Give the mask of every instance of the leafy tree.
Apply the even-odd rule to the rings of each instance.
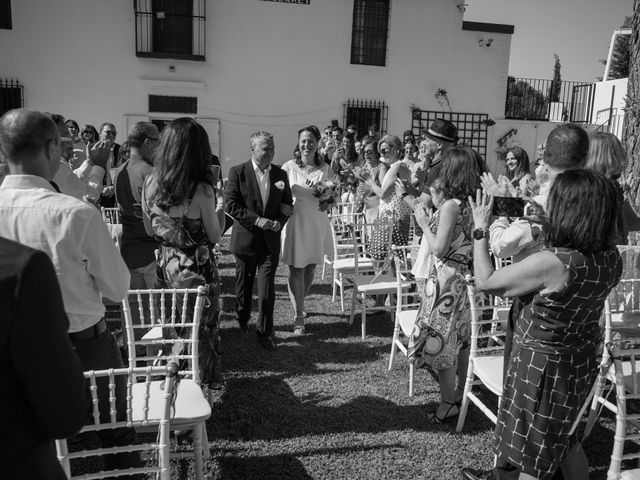
[[[625,122],[624,141],[627,153],[630,160],[624,174],[628,190],[625,196],[638,208],[640,204],[640,37],[640,0],[634,0],[634,13],[632,19],[632,33],[630,41],[630,52],[629,81],[627,91],[627,106],[625,110]],[[638,234],[636,234],[634,244],[638,244]]]
[[[629,35],[618,35],[614,44],[608,80],[612,80],[622,78],[627,78],[629,75],[629,70],[631,55],[631,41]],[[632,26],[633,16],[626,16],[620,28],[631,28]],[[606,59],[601,59],[597,61],[603,65],[606,65]],[[602,81],[604,77],[596,77],[597,81]]]
[[[629,65],[631,56],[630,43],[630,35],[618,35],[613,49],[608,79],[610,80],[622,78],[627,78],[629,75]],[[625,17],[625,20],[621,28],[631,28],[632,17]]]
[[[561,75],[561,66],[558,54],[554,54],[554,70],[553,77],[549,91],[548,97],[550,102],[560,102],[560,97],[562,84]]]
[[[520,80],[516,81],[514,77],[508,76],[507,96],[505,110],[505,114],[506,118],[526,119],[535,120],[542,120],[546,118],[547,103],[543,94],[524,81]]]

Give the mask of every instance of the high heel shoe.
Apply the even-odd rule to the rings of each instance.
[[[449,406],[443,416],[438,416],[438,409],[434,413],[427,415],[430,422],[440,424],[458,416],[460,411],[461,401],[452,402],[448,402],[443,400],[440,405],[444,404]]]
[[[301,316],[296,316],[294,320],[294,327],[293,332],[294,336],[300,336],[304,334],[305,332],[304,319],[304,315],[299,315]]]

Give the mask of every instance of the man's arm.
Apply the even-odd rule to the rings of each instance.
[[[281,203],[286,205],[293,206],[293,199],[289,181],[288,179],[288,175],[285,173],[282,180],[284,181],[285,186]],[[276,217],[275,221],[276,219],[280,224],[282,228],[287,221],[291,217],[283,214],[281,208]]]
[[[238,169],[233,167],[230,171],[225,188],[226,212],[230,215],[244,227],[250,230],[256,223],[260,217],[259,215],[249,210],[246,206],[246,204],[239,187]]]
[[[84,227],[84,231],[79,242],[86,258],[87,271],[93,278],[97,289],[107,298],[115,302],[121,301],[127,293],[130,282],[130,273],[114,243],[108,230],[98,211],[96,209]]]
[[[40,429],[50,438],[63,438],[73,435],[83,426],[89,411],[90,402],[84,378],[82,365],[71,344],[68,334],[69,323],[66,315],[56,274],[47,255],[38,251],[29,258],[21,274],[16,292],[18,318],[12,324],[10,349],[11,361],[18,377],[23,385],[26,398],[35,411]]]

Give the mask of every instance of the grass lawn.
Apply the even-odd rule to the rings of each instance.
[[[275,330],[278,346],[276,351],[265,351],[257,344],[254,330],[245,335],[239,331],[234,313],[234,264],[223,240],[223,255],[219,267],[223,284],[222,327],[224,387],[215,398],[212,416],[208,423],[211,458],[205,465],[208,478],[216,479],[458,479],[461,466],[487,468],[492,465],[492,423],[474,407],[470,405],[463,433],[456,435],[454,422],[436,426],[428,421],[427,414],[435,409],[439,400],[438,383],[424,370],[416,370],[414,397],[408,397],[408,367],[406,359],[400,354],[392,371],[387,370],[393,326],[387,313],[368,318],[366,341],[360,338],[360,317],[350,326],[338,303],[331,302],[330,279],[320,280],[320,267],[305,307],[309,315],[304,337],[292,336],[293,315],[286,288],[287,267],[278,268],[276,283]],[[593,479],[605,479],[613,439],[612,418],[606,414],[585,444]]]

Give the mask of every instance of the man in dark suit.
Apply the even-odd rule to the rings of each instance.
[[[236,296],[238,319],[241,331],[247,332],[251,313],[251,306],[254,278],[257,277],[258,301],[257,333],[260,346],[270,350],[275,349],[275,343],[272,336],[275,295],[275,275],[279,260],[281,230],[292,211],[293,200],[287,174],[279,167],[271,164],[274,156],[274,146],[273,137],[269,132],[260,131],[251,135],[250,144],[252,153],[250,161],[234,167],[230,170],[225,190],[226,210],[235,220],[232,231],[230,250],[236,257]]]
[[[52,439],[69,437],[79,431],[89,414],[91,402],[83,374],[83,367],[68,336],[69,322],[64,309],[60,288],[50,259],[45,253],[0,237],[0,351],[0,367],[3,373],[3,393],[0,397],[0,411],[6,413],[3,423],[4,445],[0,454],[2,464],[3,478],[40,479],[67,479],[57,459]]]

